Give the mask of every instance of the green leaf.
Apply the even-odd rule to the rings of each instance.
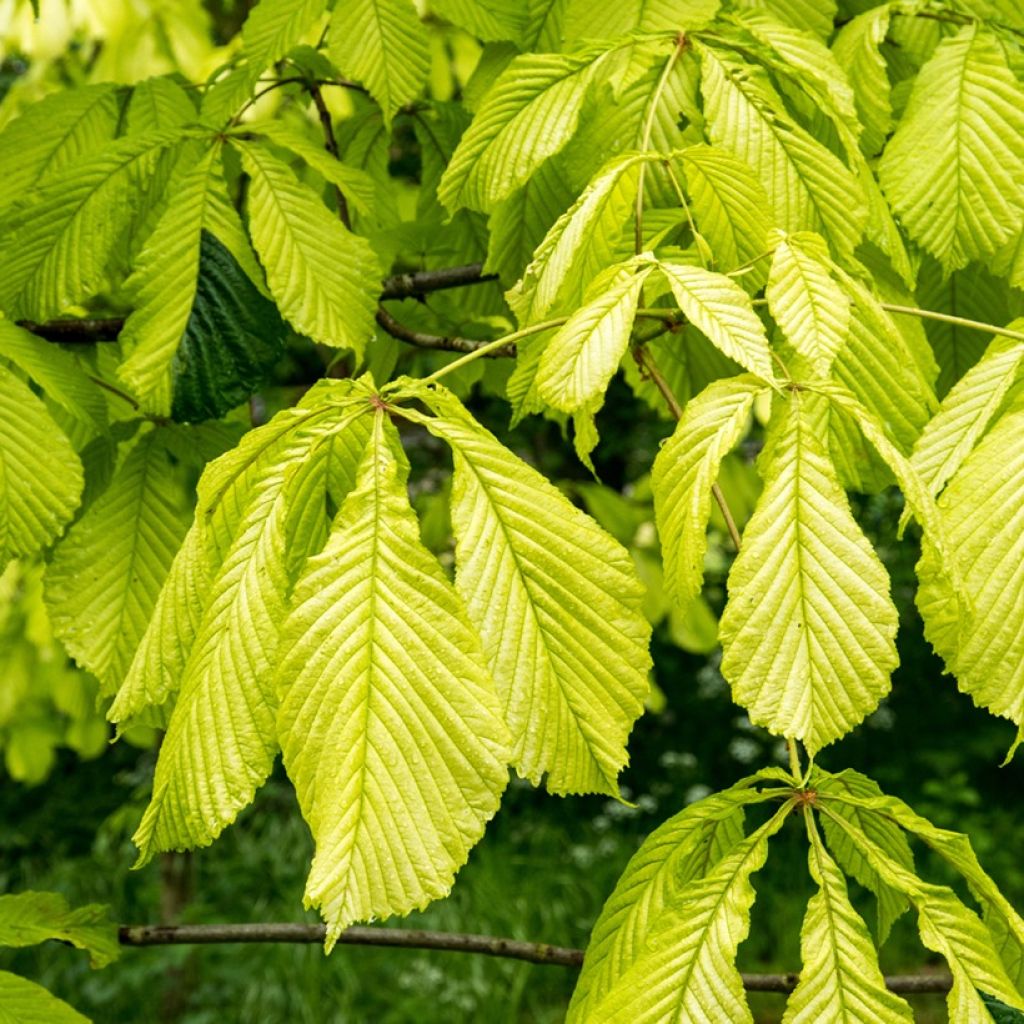
[[[818,375],[827,377],[836,356],[843,347],[848,336],[851,301],[833,277],[827,248],[819,237],[805,232],[784,236],[775,249],[766,290],[769,310],[787,339],[799,353],[807,358]]]
[[[143,864],[159,851],[208,845],[249,801],[270,770],[277,744],[274,722],[277,700],[273,679],[278,641],[293,580],[288,569],[322,544],[326,511],[324,484],[331,447],[325,443],[325,433],[342,430],[363,412],[363,406],[348,412],[327,405],[321,409],[294,409],[263,435],[271,445],[281,436],[282,444],[271,461],[252,463],[252,449],[245,460],[226,455],[207,471],[216,498],[239,503],[210,524],[209,498],[200,493],[199,520],[219,533],[210,539],[215,556],[199,568],[209,572],[205,605],[180,681],[180,693],[170,719],[157,764],[152,798],[134,838]],[[160,638],[143,645],[150,657],[160,657]],[[232,484],[250,468],[255,470],[242,487],[233,490]],[[187,562],[184,581],[172,575],[166,586],[176,588],[189,577]],[[319,522],[304,513],[320,506]]]
[[[242,28],[242,40],[245,52],[254,66],[256,76],[271,63],[283,56],[293,47],[300,42],[303,36],[319,18],[327,6],[326,0],[261,0],[251,11]]]
[[[160,154],[183,137],[181,129],[128,137],[111,143],[96,154],[54,178],[6,210],[0,245],[8,255],[0,282],[0,306],[10,318],[46,319],[58,314],[109,286],[109,265],[124,258],[133,224],[142,217],[141,182],[152,172]]]
[[[724,275],[698,267],[662,262],[658,266],[685,317],[728,357],[765,381],[774,381],[770,351],[763,323],[754,311],[749,295],[732,279]]]
[[[840,253],[851,252],[861,240],[868,213],[863,191],[856,178],[839,159],[790,119],[780,101],[753,67],[738,65],[713,48],[698,43],[703,73],[701,86],[712,143],[727,150],[750,167],[765,188],[775,213],[777,226],[789,232],[811,230],[823,235]]]
[[[9,360],[45,391],[47,395],[81,423],[98,431],[105,431],[107,424],[107,408],[102,392],[81,368],[73,356],[59,347],[5,320],[0,318],[0,358]]]
[[[910,236],[940,261],[947,273],[991,253],[1009,240],[1024,224],[1024,116],[1024,91],[1007,65],[1003,44],[988,30],[972,23],[941,43],[918,75],[904,114],[880,161],[879,176],[888,200]]]
[[[777,19],[787,24],[826,39],[833,33],[837,6],[835,0],[741,0],[740,7],[745,8],[766,9]]]
[[[905,834],[889,817],[869,812],[857,805],[842,803],[842,797],[869,798],[883,795],[874,781],[850,768],[834,775],[816,769],[812,784],[820,793],[835,794],[839,799],[829,804],[830,811],[842,817],[879,847],[885,855],[909,872],[915,871],[913,855]],[[823,816],[822,823],[829,847],[842,869],[875,895],[877,902],[877,932],[879,945],[885,942],[892,925],[908,908],[909,904],[904,895],[886,883],[844,831],[833,823],[831,817]]]
[[[51,543],[70,519],[78,506],[83,485],[82,466],[66,437],[48,413],[44,404],[10,371],[0,365],[0,571],[14,557],[35,553]]]
[[[66,1003],[55,997],[41,986],[6,971],[0,971],[0,1024],[90,1024],[90,1021]]]
[[[932,630],[929,636],[950,671],[955,672],[960,689],[969,694],[975,703],[1024,727],[1024,660],[1019,655],[1024,629],[1024,411],[1016,411],[1002,417],[964,461],[939,500],[968,599],[973,603],[973,616],[961,625],[958,645],[943,639],[942,602],[933,580],[922,578],[919,594],[920,608]]]
[[[627,36],[631,33],[651,33],[665,31],[692,31],[706,26],[713,18],[721,5],[720,0],[596,0],[568,0],[565,16],[564,32],[567,39],[610,40]]]
[[[437,14],[485,42],[507,40],[518,42],[526,26],[526,5],[516,0],[431,0],[430,7]]]
[[[541,163],[562,149],[575,132],[588,90],[606,50],[592,50],[579,54],[527,54],[517,57],[497,79],[461,140],[440,183],[438,197],[452,212],[464,206],[487,212],[527,181]]]
[[[752,834],[731,849],[703,878],[697,878],[683,888],[647,930],[642,947],[630,951],[632,962],[585,1019],[604,1024],[659,1024],[671,1021],[700,1021],[709,1024],[753,1024],[741,978],[734,962],[737,949],[748,933],[750,908],[756,896],[749,878],[765,864],[769,838],[782,827],[791,810],[788,804]]]
[[[118,958],[120,954],[116,925],[110,919],[108,906],[91,904],[72,909],[60,893],[28,891],[0,896],[0,946],[13,947],[24,947],[55,939],[89,952],[91,965],[96,968],[104,967]]]
[[[837,61],[846,71],[853,90],[858,116],[863,127],[861,146],[867,156],[877,155],[882,148],[892,126],[891,88],[886,61],[880,48],[887,35],[892,11],[891,5],[886,3],[859,14],[844,25],[836,35],[831,47]]]
[[[123,724],[133,720],[151,720],[165,726],[210,599],[214,582],[239,532],[249,499],[274,464],[296,456],[293,432],[311,417],[309,408],[280,414],[264,426],[247,433],[238,446],[209,465],[198,483],[195,520],[174,560],[143,639],[108,715],[111,721]],[[351,464],[350,477],[360,457],[365,434],[358,429],[362,421],[357,419],[340,435],[327,442],[327,488],[335,502],[341,502],[352,480],[346,485],[346,464]],[[303,400],[315,406],[322,386],[313,388]],[[340,382],[332,381],[329,388],[340,391],[339,398],[348,397]],[[303,557],[303,546],[298,544],[296,559]],[[307,508],[315,510],[318,502],[310,501]],[[326,508],[322,509],[326,528]]]
[[[926,425],[913,451],[912,462],[933,494],[938,494],[949,479],[953,477],[985,431],[1024,364],[1024,343],[998,337],[992,341],[984,357],[960,379],[944,399],[937,414]]]
[[[99,679],[104,692],[113,693],[122,680],[148,624],[171,563],[188,527],[189,517],[184,491],[157,430],[151,430],[134,442],[116,470],[110,484],[58,544],[46,575],[46,604],[56,634],[76,661]]]
[[[822,1020],[842,1024],[912,1024],[913,1014],[905,1001],[887,990],[876,952],[865,924],[851,904],[842,872],[825,849],[812,819],[808,818],[808,829],[811,845],[808,855],[810,873],[819,888],[809,902],[801,933],[801,951],[802,967],[798,984],[788,999],[782,1024],[816,1024]]]
[[[688,404],[672,436],[661,448],[654,462],[651,483],[664,563],[666,587],[679,607],[686,607],[700,591],[703,577],[707,525],[711,510],[712,486],[716,481],[722,460],[740,439],[747,428],[754,400],[766,387],[761,381],[748,375],[713,383]]]
[[[627,153],[610,161],[602,168],[575,202],[553,224],[536,250],[520,281],[508,294],[508,301],[522,326],[542,321],[551,311],[572,311],[578,307],[593,279],[614,262],[621,238],[635,201],[641,166],[656,159],[653,155]]]
[[[585,304],[573,314],[551,339],[541,358],[537,379],[539,396],[555,408],[568,412],[592,411],[598,406],[627,348],[640,292],[654,265],[626,265],[611,269],[596,279]]]
[[[198,277],[194,301],[187,325],[172,364],[174,382],[171,414],[178,422],[195,422],[221,416],[247,400],[269,376],[283,354],[289,332],[276,307],[252,282],[229,250],[211,233],[204,230],[201,234]]]
[[[748,165],[725,150],[714,146],[698,145],[687,148],[680,153],[694,216],[701,234],[707,239],[715,259],[717,269],[724,272],[732,271],[766,254],[768,231],[775,219],[765,190]],[[755,267],[750,276],[759,283],[763,283],[763,270]]]
[[[926,883],[888,858],[870,839],[825,805],[821,808],[848,836],[887,884],[903,892],[910,900],[918,913],[918,928],[923,944],[946,959],[953,977],[953,984],[947,1000],[950,1020],[992,1023],[978,993],[978,989],[992,994],[1015,1008],[1024,1008],[1024,1001],[1015,990],[1002,965],[989,933],[982,921],[959,900],[950,888]]]
[[[197,420],[220,415],[244,400],[281,355],[285,328],[273,306],[252,283],[231,252],[241,250],[251,259],[248,243],[228,199],[221,171],[219,146],[214,148],[198,163],[176,192],[140,255],[129,283],[136,304],[120,336],[128,355],[117,374],[139,396],[148,410],[183,420]]]
[[[735,787],[692,804],[651,833],[628,863],[593,928],[567,1018],[567,1024],[580,1024],[594,1018],[590,1016],[643,951],[648,937],[691,881],[704,878],[717,863],[743,841],[743,806],[765,800],[756,789]]]
[[[286,122],[275,120],[268,120],[255,123],[246,123],[244,127],[236,130],[240,136],[260,135],[295,154],[327,181],[338,186],[353,209],[362,214],[369,216],[373,215],[376,199],[376,187],[373,178],[364,170],[344,163],[337,159],[324,148],[322,143],[312,140],[306,133]]]
[[[389,125],[399,108],[417,97],[427,77],[430,65],[426,33],[410,0],[358,0],[335,7],[328,38],[328,54],[343,73],[364,84],[382,108],[385,124]]]
[[[262,146],[248,143],[241,148],[243,165],[252,178],[250,201],[250,228],[254,243],[266,271],[268,284],[281,312],[298,331],[323,344],[352,349],[360,358],[371,333],[381,273],[376,256],[366,240],[348,231],[306,186],[299,184],[289,168]]]
[[[456,543],[456,586],[465,599],[469,618],[479,633],[513,738],[513,763],[521,775],[538,785],[547,772],[546,787],[553,793],[618,792],[617,775],[627,760],[625,743],[648,689],[650,627],[641,611],[642,590],[629,554],[542,476],[502,446],[445,392],[416,392],[441,418],[426,420],[426,428],[452,446],[455,462],[451,511]]]
[[[897,798],[884,795],[876,788],[855,787],[839,796],[837,804],[829,805],[833,813],[856,814],[884,823],[885,827],[891,829],[897,826],[910,832],[927,844],[965,878],[973,895],[983,905],[986,923],[1000,947],[1000,953],[1004,964],[1018,986],[1024,977],[1024,921],[980,865],[968,835],[936,827]],[[844,772],[832,778],[838,780],[855,773]],[[837,791],[830,784],[829,791]]]
[[[173,128],[198,120],[197,110],[185,89],[170,77],[152,77],[136,84],[132,90],[125,114],[126,134],[135,134],[156,130]]]
[[[320,909],[328,924],[327,949],[351,922],[406,913],[448,893],[455,874],[498,806],[509,776],[505,767],[508,740],[491,678],[461,601],[433,556],[421,544],[417,520],[408,502],[405,478],[391,449],[399,439],[378,411],[356,486],[342,507],[323,552],[309,560],[295,588],[293,608],[284,627],[276,679],[280,697],[278,724],[285,763],[317,846],[304,897]]]
[[[122,99],[121,92],[115,85],[104,83],[59,92],[35,102],[0,132],[0,211],[31,190],[47,183],[73,164],[96,152],[111,142],[116,135]]]
[[[745,530],[743,546],[728,576],[729,599],[719,624],[723,649],[722,672],[733,688],[734,699],[748,710],[751,720],[777,734],[802,740],[811,754],[844,735],[874,709],[890,687],[889,674],[898,662],[894,641],[899,618],[890,598],[887,572],[856,523],[824,447],[828,412],[819,399],[793,392],[773,425],[766,443],[765,489]]]

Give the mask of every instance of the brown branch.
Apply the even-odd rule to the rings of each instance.
[[[398,322],[383,306],[379,306],[376,315],[376,321],[383,330],[396,339],[423,349],[468,353],[474,352],[490,342],[474,340],[456,336],[444,336],[428,334],[414,330]],[[515,356],[516,352],[515,344],[510,344],[487,353],[486,358]]]
[[[480,263],[399,274],[383,280],[380,299],[394,299],[423,296],[431,292],[484,283],[495,279],[494,275],[484,274]],[[116,341],[124,325],[124,318],[104,318],[61,319],[42,322],[27,320],[18,321],[19,326],[46,340],[67,344],[86,344]]]
[[[474,953],[541,964],[578,968],[582,965],[584,954],[580,949],[485,935],[374,927],[351,927],[339,935],[338,944]],[[248,943],[283,943],[316,944],[324,941],[326,930],[323,924],[277,923],[244,924],[124,926],[119,929],[119,941],[123,946],[140,947],[164,945]],[[892,975],[884,980],[892,992],[911,994],[948,992],[951,984],[950,976],[937,974]],[[749,991],[789,993],[794,989],[799,979],[797,973],[781,974],[743,974],[743,985]]]
[[[330,113],[323,98],[319,85],[314,81],[309,81],[305,85],[316,108],[324,136],[324,148],[331,156],[340,161],[340,152],[334,132]],[[334,182],[333,188],[338,208],[339,217],[345,228],[351,228],[350,215],[346,199],[340,187]]]
[[[497,280],[497,274],[484,274],[480,262],[466,265],[450,267],[433,270],[423,270],[395,275],[386,279],[380,296],[381,300],[408,298],[421,298],[427,293]]]

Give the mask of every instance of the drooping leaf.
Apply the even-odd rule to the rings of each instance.
[[[242,525],[249,501],[257,486],[275,464],[295,455],[293,433],[311,415],[308,411],[283,413],[262,427],[246,434],[239,445],[208,466],[198,484],[194,522],[173,562],[150,621],[126,677],[110,709],[109,719],[122,725],[133,720],[156,720],[165,726],[191,654],[218,575]],[[341,502],[352,482],[346,482],[346,465],[351,464],[350,478],[362,453],[361,420],[355,419],[342,434],[327,441],[326,486],[335,502]],[[295,570],[304,550],[300,543],[289,561],[289,570]],[[303,401],[316,406],[318,388],[313,388]],[[330,388],[339,389],[343,382],[331,381]],[[310,500],[307,507],[314,509],[317,502]],[[326,530],[326,508],[322,509]]]
[[[254,243],[267,274],[268,285],[282,313],[297,330],[322,344],[349,348],[361,356],[371,333],[381,272],[374,252],[366,240],[348,231],[307,187],[297,181],[289,168],[259,144],[245,144],[242,150],[243,165],[251,176],[250,227]]]
[[[765,381],[774,381],[770,351],[763,324],[753,309],[749,296],[736,282],[723,274],[683,264],[661,262],[658,267],[687,320],[705,335],[728,357]]]
[[[953,984],[947,1000],[951,1020],[992,1024],[992,1019],[981,1000],[979,990],[995,996],[1014,1008],[1024,1008],[1024,1000],[1014,988],[1001,963],[990,934],[980,919],[960,901],[949,887],[928,884],[894,862],[865,835],[843,818],[826,809],[835,824],[842,829],[886,883],[904,893],[917,911],[919,932],[924,946],[943,956],[952,972]]]
[[[586,1022],[594,1010],[643,951],[648,936],[690,882],[705,877],[723,857],[743,841],[743,806],[765,800],[755,788],[737,788],[699,800],[668,820],[651,833],[627,865],[592,930],[581,973],[569,1009],[567,1024]]]
[[[858,815],[888,829],[903,828],[923,841],[965,878],[973,896],[982,904],[986,923],[998,947],[1005,967],[1018,987],[1024,975],[1024,921],[980,864],[968,835],[936,827],[900,800],[883,794],[875,787],[855,786],[839,792],[838,800],[830,806],[832,813],[840,813],[847,817]],[[830,778],[827,789],[836,793],[834,782],[856,774],[848,771]]]
[[[458,146],[439,186],[438,197],[452,212],[464,206],[487,212],[525,182],[541,163],[563,148],[576,129],[587,89],[606,50],[593,50],[578,54],[526,54],[516,58],[495,82]]]
[[[765,489],[744,532],[744,542],[728,578],[729,598],[719,625],[723,649],[722,672],[733,688],[734,699],[747,709],[752,720],[781,735],[802,740],[812,754],[845,734],[871,712],[890,688],[889,674],[898,662],[894,641],[898,623],[886,571],[854,519],[825,448],[828,413],[818,399],[794,392],[780,411],[766,445]]]
[[[711,140],[747,164],[764,186],[775,213],[778,226],[789,232],[808,230],[819,232],[840,252],[850,252],[860,240],[867,217],[867,206],[859,183],[842,162],[790,119],[753,68],[736,64],[714,48],[698,45],[704,75],[701,83]]]
[[[703,577],[707,525],[711,510],[712,490],[723,458],[739,440],[747,425],[755,397],[764,390],[764,384],[751,375],[715,382],[687,404],[672,437],[662,446],[653,465],[651,483],[664,563],[666,588],[680,607],[686,607],[700,591]]]
[[[905,112],[882,157],[878,173],[887,198],[911,237],[939,260],[947,273],[995,251],[1024,225],[1024,149],[1019,141],[1024,133],[1024,91],[1007,65],[1003,44],[988,29],[972,23],[941,43],[917,77]]]
[[[306,901],[320,908],[328,924],[327,947],[352,922],[406,913],[448,893],[454,876],[496,809],[506,782],[507,734],[479,643],[466,618],[463,605],[434,558],[421,544],[416,518],[408,503],[405,481],[390,447],[398,440],[378,413],[356,486],[341,509],[323,553],[311,558],[296,586],[293,609],[283,629],[277,683],[281,701],[278,722],[285,763],[318,846],[306,888]]]
[[[822,823],[829,848],[843,870],[875,895],[877,902],[877,933],[880,946],[887,939],[892,923],[910,907],[906,897],[885,882],[843,830],[835,825],[830,817],[824,815]],[[833,813],[841,816],[878,846],[889,858],[908,871],[914,872],[913,855],[904,831],[889,818],[837,800],[829,806]],[[817,770],[812,783],[819,792],[859,798],[882,796],[881,789],[870,779],[850,768],[834,775]]]
[[[639,266],[629,265],[611,270],[596,279],[586,301],[553,336],[541,358],[537,379],[539,396],[555,408],[568,412],[591,411],[598,405],[627,348],[640,291],[654,266],[648,263]]]
[[[120,954],[116,926],[110,918],[107,905],[91,904],[72,909],[61,894],[54,892],[25,891],[13,894],[0,895],[0,946],[13,947],[24,947],[55,939],[89,952],[92,966],[97,968],[105,966],[117,959]]]
[[[106,693],[113,693],[122,680],[149,621],[163,582],[189,524],[185,496],[158,431],[152,430],[133,442],[106,489],[60,541],[46,575],[46,603],[55,632],[74,659],[99,679]]]
[[[775,248],[766,290],[766,295],[771,314],[788,340],[799,353],[808,358],[817,374],[827,377],[836,356],[843,347],[848,336],[851,304],[849,298],[832,276],[827,248],[819,238],[807,233],[798,233],[784,237]]]
[[[173,128],[197,120],[197,112],[187,91],[170,77],[160,76],[143,80],[132,88],[125,113],[126,134],[136,134],[156,130]]]
[[[513,763],[521,775],[538,785],[546,772],[546,786],[552,793],[618,792],[617,776],[627,759],[625,743],[647,691],[649,625],[641,612],[641,590],[630,555],[536,471],[518,459],[464,412],[456,401],[444,392],[425,392],[422,397],[439,415],[425,426],[452,446],[455,462],[451,510],[456,542],[456,585],[466,602],[468,615],[480,635],[513,738]]]
[[[70,444],[39,398],[9,370],[0,365],[0,569],[4,568],[11,558],[34,553],[50,544],[70,519],[78,505],[83,485],[82,466]]]
[[[413,100],[419,94],[429,70],[429,57],[426,33],[410,0],[358,0],[335,7],[327,44],[330,57],[342,72],[363,83],[381,106],[386,125],[402,105]]]
[[[801,969],[799,982],[787,1001],[783,1024],[813,1024],[825,1020],[839,1024],[912,1024],[913,1015],[906,1001],[887,990],[876,952],[865,924],[851,905],[842,872],[826,850],[812,821],[808,829],[812,846],[808,855],[810,873],[819,888],[809,902],[801,933]]]
[[[695,879],[682,889],[646,933],[643,945],[633,952],[631,965],[622,973],[585,1019],[603,1024],[660,1024],[672,1021],[700,1021],[709,1024],[740,1024],[753,1021],[735,961],[736,949],[748,933],[750,908],[756,896],[749,878],[765,864],[769,838],[781,828],[790,811],[788,804],[727,854],[702,878]]]
[[[160,752],[151,800],[134,838],[143,864],[158,851],[208,845],[250,800],[269,772],[277,745],[274,722],[277,700],[273,679],[278,641],[293,580],[288,570],[302,554],[311,554],[323,540],[323,532],[300,514],[321,495],[330,448],[323,437],[330,430],[340,431],[363,411],[332,410],[331,406],[313,411],[302,409],[283,416],[283,424],[292,426],[274,460],[257,465],[249,486],[237,493],[224,492],[220,499],[238,501],[238,507],[225,509],[217,541],[227,542],[204,567],[211,577],[201,618],[180,679],[180,690]],[[211,483],[224,474],[226,488],[253,464],[232,459],[225,456],[227,473],[211,472]],[[184,581],[172,575],[167,586],[178,586],[190,579],[186,562]],[[160,638],[145,646],[151,655],[160,656]]]
[[[92,1024],[89,1020],[40,985],[6,971],[0,971],[0,1024]]]

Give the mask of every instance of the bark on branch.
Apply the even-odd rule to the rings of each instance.
[[[432,950],[480,954],[535,963],[579,968],[583,961],[583,950],[485,935],[374,927],[349,927],[338,939],[339,944]],[[325,928],[323,924],[279,923],[122,926],[118,932],[121,945],[136,947],[164,945],[250,943],[290,943],[311,944],[324,942]],[[950,976],[941,974],[890,975],[884,980],[891,991],[904,994],[946,993],[951,985]],[[794,989],[799,979],[797,973],[781,974],[743,974],[743,984],[748,991],[788,993]]]

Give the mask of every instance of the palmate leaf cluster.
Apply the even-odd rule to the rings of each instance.
[[[996,1002],[1021,1010],[1024,927],[959,836],[936,829],[858,774],[826,774],[814,759],[873,712],[889,692],[899,622],[885,567],[856,520],[847,495],[898,486],[919,550],[917,603],[930,641],[961,689],[1024,732],[1024,334],[1018,313],[1024,273],[1024,19],[1012,2],[798,4],[787,0],[600,1],[260,0],[233,42],[151,78],[119,70],[39,99],[13,91],[0,153],[0,570],[41,574],[42,601],[57,640],[97,682],[113,723],[163,729],[151,800],[135,836],[141,856],[210,844],[249,803],[280,752],[317,845],[305,896],[327,920],[329,947],[349,923],[404,913],[444,895],[499,804],[510,770],[555,794],[617,793],[629,735],[647,696],[651,623],[715,621],[702,590],[708,546],[738,541],[718,628],[722,672],[751,721],[789,743],[793,774],[770,769],[671,818],[636,855],[595,929],[570,1020],[727,1021],[750,1019],[735,961],[770,838],[796,810],[806,821],[814,895],[803,927],[804,972],[785,1021],[909,1020],[908,1005],[885,990],[875,951],[897,916],[913,907],[923,943],[950,963],[952,1019],[988,1022]],[[650,468],[659,544],[642,552],[582,486],[577,493],[614,536],[474,418],[473,390],[507,399],[513,424],[538,413],[561,423],[585,465],[600,444],[599,413],[619,372],[642,400],[679,421]],[[408,441],[428,435],[452,455],[450,567],[430,551],[409,496]],[[983,916],[916,874],[906,832],[962,872]],[[476,283],[447,291],[394,286],[411,272],[468,266]],[[754,486],[731,487],[736,447],[751,435],[760,445]],[[875,936],[852,908],[846,876],[878,897]],[[97,345],[60,346],[51,340],[86,318]],[[281,389],[282,361],[328,378]],[[639,576],[663,582],[665,602],[646,597]],[[716,504],[727,530],[708,530]]]

